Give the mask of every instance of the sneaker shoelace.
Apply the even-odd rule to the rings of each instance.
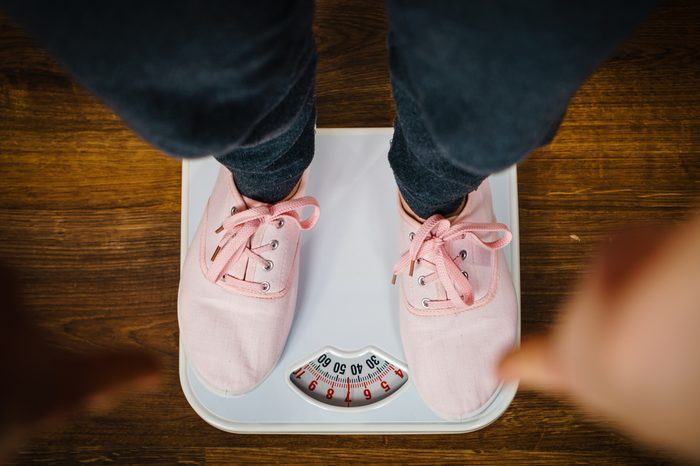
[[[422,286],[438,279],[447,293],[447,300],[436,300],[424,299],[422,304],[425,308],[438,309],[444,309],[456,306],[472,305],[474,301],[474,293],[466,272],[461,269],[457,263],[466,261],[466,254],[463,250],[455,257],[450,257],[447,247],[452,240],[467,239],[479,247],[494,251],[503,248],[511,242],[512,235],[507,226],[501,223],[459,223],[452,225],[450,221],[438,214],[427,219],[414,234],[409,250],[404,253],[394,266],[392,283],[395,283],[396,278],[404,269],[409,268],[408,276],[412,277],[415,263],[420,262],[433,271],[428,274],[420,277]],[[493,241],[483,241],[477,233],[503,233],[500,237]]]
[[[225,273],[236,261],[245,259],[256,262],[269,270],[272,262],[259,254],[278,248],[279,243],[275,240],[255,248],[251,248],[250,240],[263,225],[274,225],[278,228],[282,228],[286,222],[295,222],[301,230],[310,230],[318,220],[320,208],[315,198],[307,196],[270,205],[262,205],[239,212],[233,211],[231,216],[227,217],[216,230],[216,234],[223,234],[211,258],[212,263],[206,275],[208,279],[214,283],[222,279],[229,283],[233,282],[237,286],[245,290],[267,292],[271,285],[267,282],[255,282],[237,278]],[[313,212],[305,219],[301,219],[298,211],[307,206],[313,207]]]

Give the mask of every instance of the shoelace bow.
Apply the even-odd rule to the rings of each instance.
[[[212,262],[206,276],[211,282],[216,282],[224,277],[226,270],[234,263],[240,259],[247,259],[255,261],[264,266],[269,265],[269,261],[259,254],[276,248],[277,244],[271,242],[255,248],[250,248],[250,240],[262,225],[277,223],[278,228],[282,227],[286,221],[293,221],[303,230],[307,230],[313,227],[317,221],[320,213],[320,208],[315,198],[307,196],[301,198],[284,201],[271,205],[263,205],[245,210],[238,213],[234,213],[223,221],[222,225],[216,230],[217,234],[223,234],[211,258]],[[265,291],[269,290],[269,284],[243,280],[228,276],[240,287],[254,291]],[[305,219],[301,219],[298,211],[307,206],[313,207],[313,211],[310,216]]]
[[[392,283],[395,283],[396,278],[405,268],[409,268],[408,275],[412,277],[415,263],[418,261],[435,270],[422,278],[425,285],[439,279],[447,294],[447,300],[424,300],[424,306],[437,309],[455,306],[471,305],[474,301],[474,293],[468,278],[458,266],[456,260],[465,258],[458,254],[455,258],[450,257],[446,247],[450,241],[467,238],[471,239],[476,245],[491,250],[498,250],[509,244],[513,235],[503,223],[459,223],[451,226],[450,221],[441,216],[436,214],[427,219],[415,233],[408,251],[403,254],[394,266]],[[488,242],[482,240],[476,233],[504,233],[498,239]]]

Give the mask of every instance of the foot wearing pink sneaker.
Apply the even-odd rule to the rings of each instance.
[[[518,313],[515,291],[501,249],[511,241],[511,234],[505,225],[495,222],[488,182],[484,181],[477,190],[470,194],[461,212],[447,219],[440,215],[433,215],[422,223],[414,217],[399,195],[400,233],[400,249],[405,251],[394,267],[394,278],[401,276],[400,320],[401,334],[408,365],[419,392],[428,406],[438,415],[448,420],[464,420],[478,415],[498,393],[501,383],[496,374],[496,367],[500,356],[515,345],[517,337]]]
[[[298,281],[300,232],[313,227],[321,211],[315,199],[304,195],[306,174],[288,198],[274,204],[267,204],[245,197],[238,192],[230,172],[222,166],[202,219],[189,248],[181,276],[178,304],[179,325],[186,356],[203,383],[222,396],[239,396],[255,388],[272,371],[285,345],[295,311]],[[305,206],[314,209],[309,218],[301,219],[300,212]]]

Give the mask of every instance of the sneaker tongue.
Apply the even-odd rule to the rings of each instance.
[[[454,218],[450,218],[452,223],[470,222],[475,223],[491,223],[496,221],[494,216],[490,199],[490,188],[487,180],[480,185],[478,189],[469,193],[466,203],[461,211]]]
[[[403,198],[399,193],[398,195],[399,207],[400,213],[408,223],[412,225],[417,229],[424,221],[423,219],[419,220],[417,216],[412,211]]]
[[[285,201],[300,197],[303,193],[304,188],[303,183],[304,179],[302,179],[299,184],[296,185],[294,189],[289,195],[279,202]],[[241,198],[248,208],[254,208],[263,205],[269,205],[269,203],[264,202],[253,199],[241,194]],[[273,206],[276,203],[272,203]]]
[[[263,205],[267,205],[267,203],[250,198],[246,196],[242,195],[243,202],[245,203],[248,208],[254,208]]]
[[[238,260],[231,265],[227,273],[239,279],[244,280],[249,270],[249,262],[246,258],[245,260]],[[264,202],[256,200],[240,194],[240,197],[244,205],[244,210],[246,210],[268,204]],[[259,245],[262,234],[261,230],[258,230],[250,240],[250,246],[255,247]]]

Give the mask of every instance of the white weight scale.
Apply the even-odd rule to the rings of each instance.
[[[208,423],[222,430],[237,433],[306,433],[310,434],[391,433],[460,433],[480,429],[494,421],[506,410],[515,395],[517,383],[505,384],[479,415],[460,422],[442,420],[425,405],[412,382],[412,371],[406,365],[399,332],[399,285],[391,286],[391,268],[402,252],[397,249],[398,219],[396,208],[396,186],[387,159],[392,128],[366,128],[362,129],[318,129],[315,156],[311,166],[307,194],[317,198],[321,207],[321,217],[313,229],[302,233],[300,280],[296,314],[285,349],[274,371],[253,391],[236,398],[224,398],[207,389],[192,370],[180,343],[180,378],[183,391],[192,408]],[[212,158],[183,162],[181,244],[181,256],[184,261],[191,234],[195,233],[220,165]],[[490,177],[496,218],[511,229],[514,241],[504,250],[520,302],[518,211],[516,168],[512,168]]]

